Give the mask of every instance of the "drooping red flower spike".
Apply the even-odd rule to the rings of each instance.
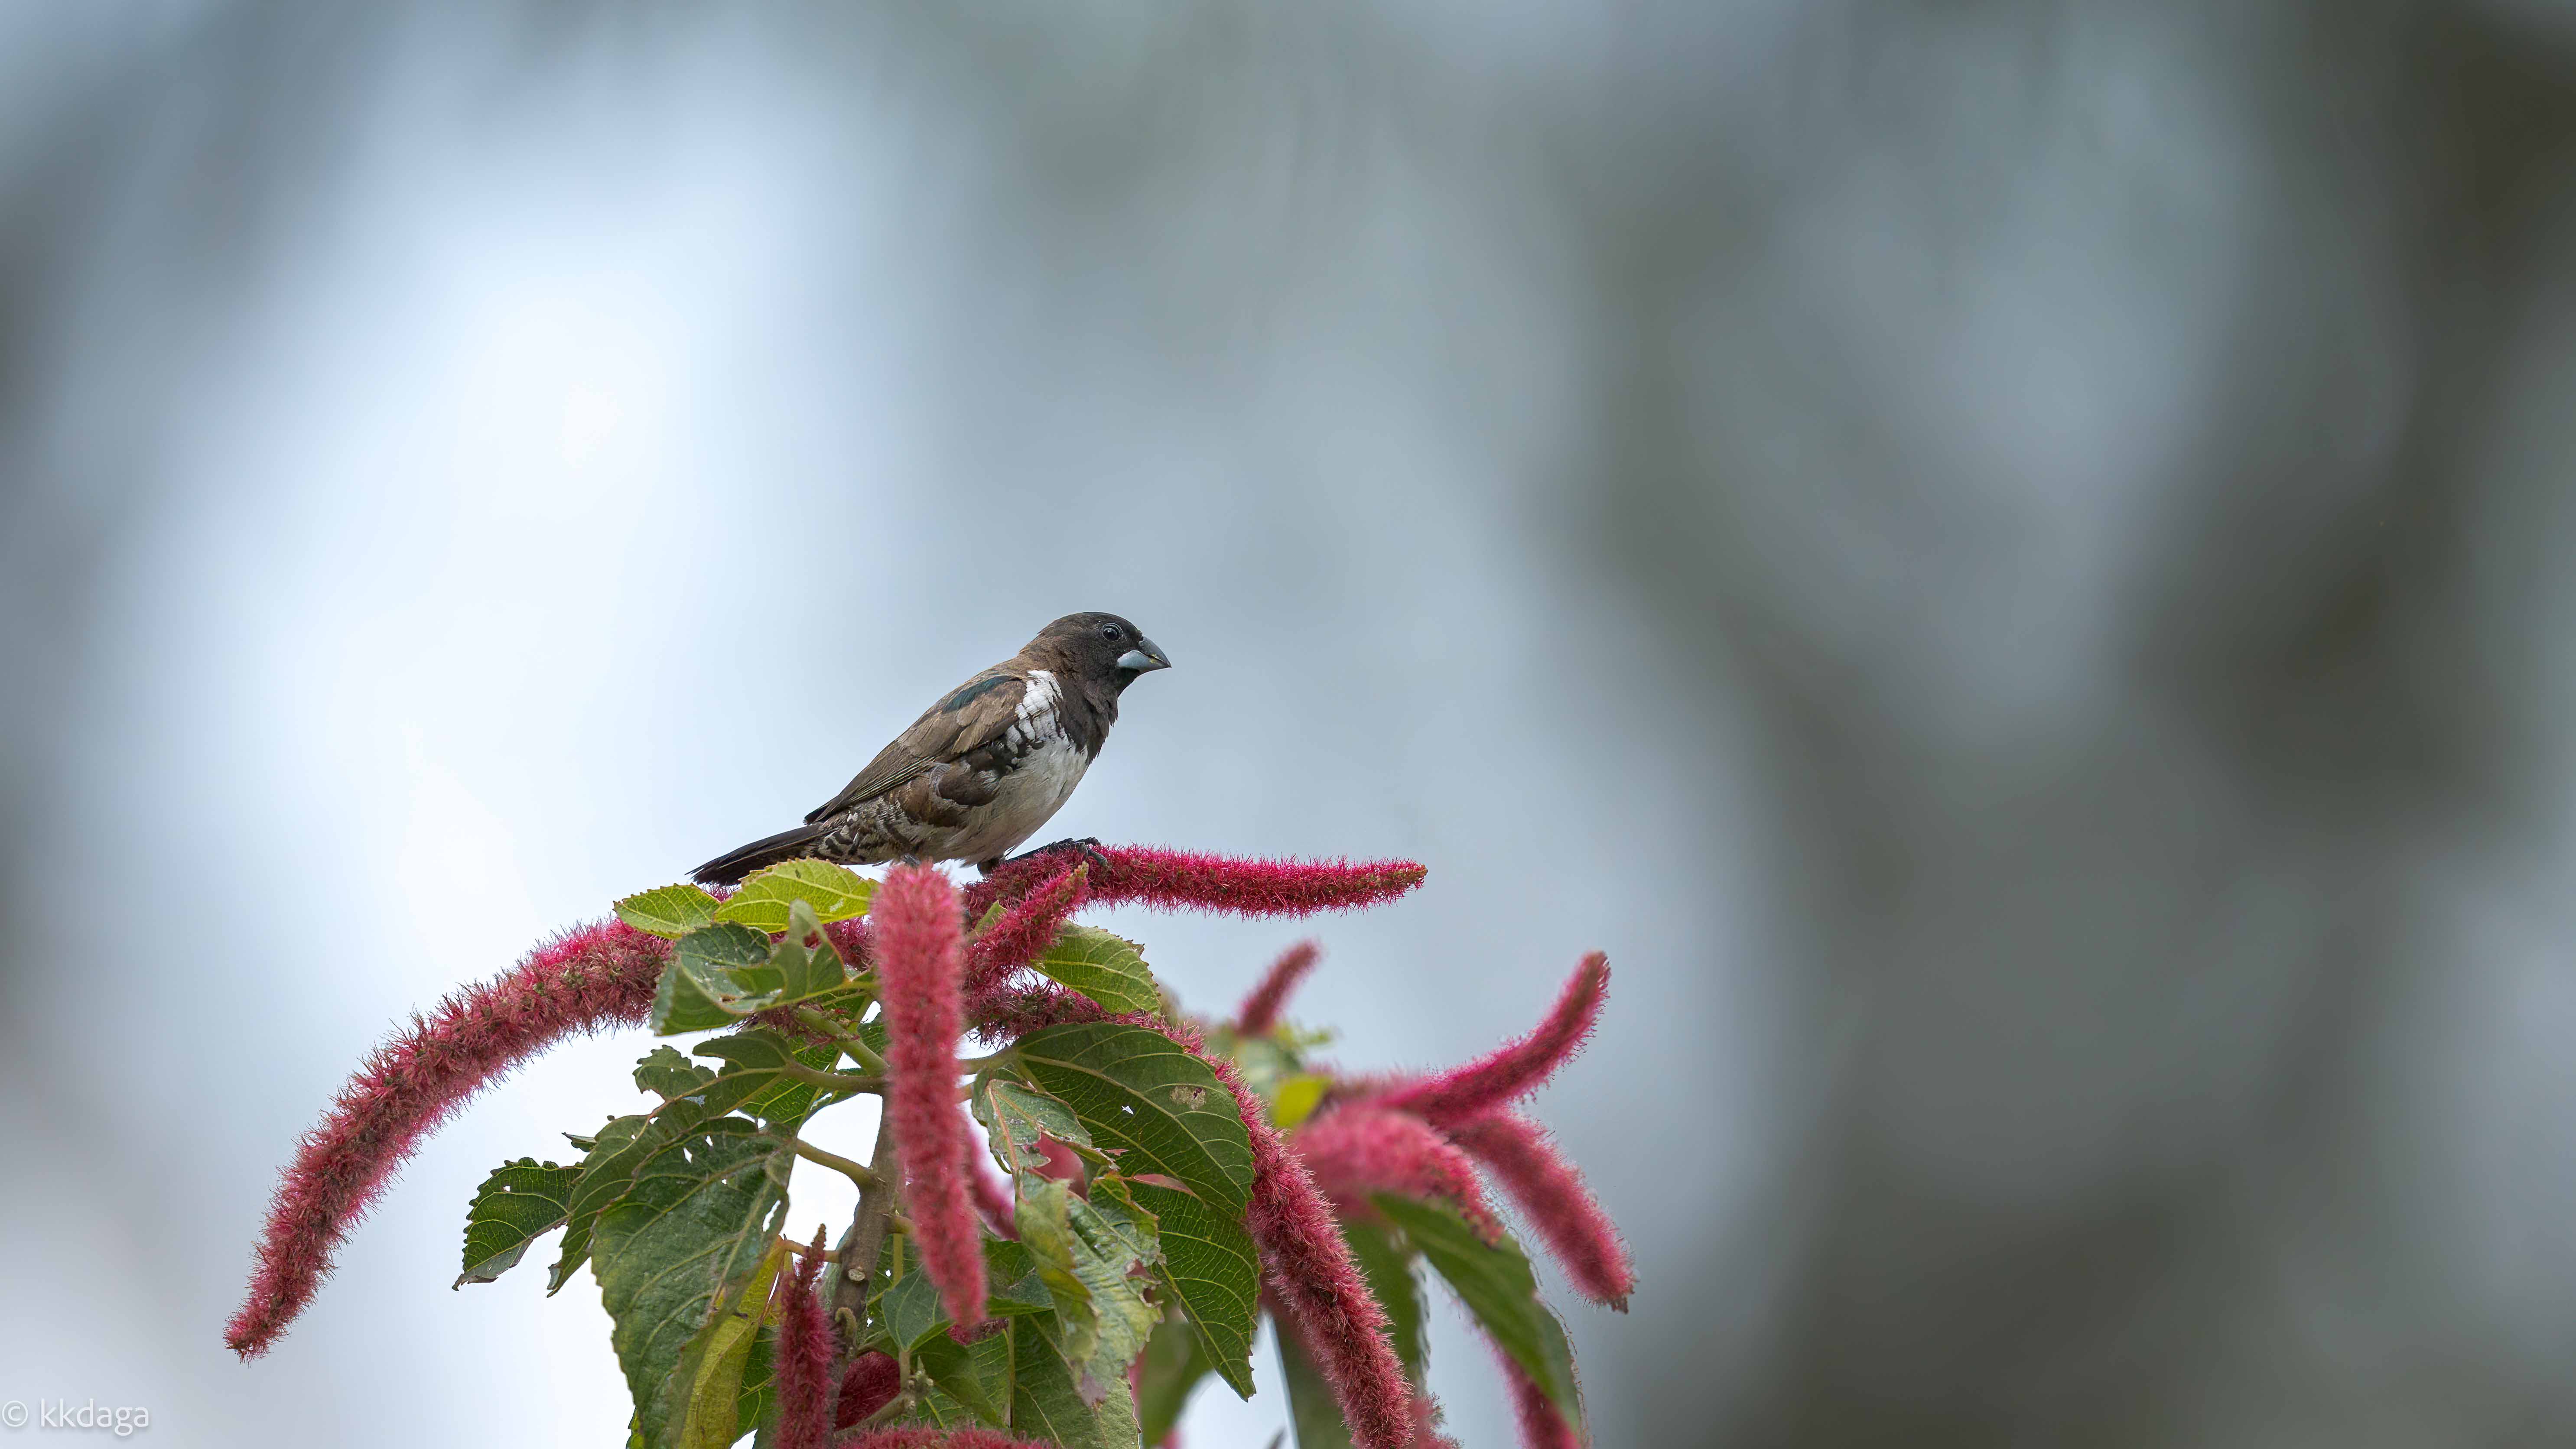
[[[1287,999],[1320,958],[1320,946],[1311,939],[1294,944],[1277,959],[1238,1009],[1235,1028],[1241,1036],[1264,1036],[1274,1030]]]
[[[1461,1449],[1457,1442],[1440,1431],[1439,1407],[1434,1397],[1425,1391],[1417,1394],[1414,1403],[1414,1438],[1411,1449]]]
[[[1029,984],[1006,984],[980,996],[968,1003],[969,1019],[979,1038],[987,1042],[1009,1042],[1044,1027],[1072,1022],[1108,1020],[1110,1013],[1087,998],[1046,981]]]
[[[614,920],[575,929],[547,944],[492,981],[461,990],[377,1049],[339,1093],[331,1110],[304,1138],[271,1203],[246,1301],[226,1326],[225,1343],[246,1360],[264,1352],[310,1299],[329,1270],[337,1246],[401,1163],[449,1116],[483,1087],[570,1034],[643,1021],[671,948],[668,942]]]
[[[1636,1282],[1635,1269],[1617,1230],[1575,1167],[1538,1122],[1515,1112],[1499,1112],[1468,1120],[1451,1129],[1453,1139],[1487,1168],[1496,1183],[1519,1205],[1579,1293],[1623,1313]]]
[[[1426,868],[1407,861],[1352,862],[1249,858],[1131,846],[1098,847],[1088,883],[1091,904],[1136,904],[1171,910],[1189,909],[1257,916],[1299,916],[1326,910],[1367,907],[1397,898],[1421,883]],[[969,909],[980,913],[994,900],[1010,897],[1058,866],[1041,856],[996,871],[967,892]]]
[[[1385,1314],[1368,1288],[1316,1182],[1286,1144],[1228,1059],[1201,1055],[1203,1060],[1235,1096],[1250,1138],[1255,1174],[1245,1221],[1259,1251],[1269,1288],[1283,1310],[1283,1330],[1298,1332],[1334,1394],[1357,1449],[1406,1449],[1414,1440],[1413,1391],[1392,1346]]]
[[[1502,1230],[1489,1211],[1469,1157],[1418,1116],[1357,1103],[1329,1111],[1309,1121],[1291,1138],[1291,1145],[1319,1185],[1345,1218],[1375,1218],[1376,1210],[1369,1201],[1371,1193],[1388,1192],[1449,1202],[1490,1243]]]
[[[1407,1410],[1411,1425],[1408,1449],[1460,1449],[1456,1442],[1440,1432],[1441,1412],[1437,1399],[1426,1390],[1415,1390]],[[1320,1364],[1322,1356],[1293,1313],[1272,1290],[1265,1288],[1260,1295],[1260,1307],[1271,1317],[1276,1332],[1294,1338],[1309,1364]]]
[[[894,1131],[925,1275],[938,1287],[951,1319],[960,1325],[978,1325],[985,1317],[986,1285],[973,1194],[965,1168],[973,1140],[956,1103],[957,1065],[955,1049],[962,1022],[963,925],[956,891],[943,873],[927,865],[900,865],[887,874],[870,913],[887,1037],[886,1111]]]
[[[1033,960],[1053,941],[1067,919],[1087,901],[1088,868],[1079,865],[1040,884],[1008,908],[1003,916],[977,935],[970,945],[964,987],[970,999],[989,992],[1019,967]]]
[[[773,1440],[778,1449],[827,1449],[834,1427],[834,1412],[840,1376],[837,1370],[838,1343],[833,1327],[814,1288],[825,1259],[824,1231],[819,1226],[811,1245],[779,1287],[774,1383],[779,1407]]]
[[[901,1366],[895,1358],[881,1351],[869,1350],[855,1355],[842,1375],[838,1391],[834,1424],[836,1430],[850,1429],[875,1413],[895,1398],[901,1387]]]
[[[1586,955],[1567,983],[1556,1005],[1532,1033],[1468,1064],[1397,1089],[1375,1099],[1375,1105],[1409,1111],[1442,1128],[1505,1107],[1539,1086],[1580,1049],[1596,1025],[1610,975],[1604,953]]]
[[[1522,1449],[1583,1449],[1584,1439],[1566,1415],[1561,1412],[1534,1378],[1509,1354],[1493,1346],[1511,1397]]]

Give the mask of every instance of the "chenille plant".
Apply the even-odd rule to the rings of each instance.
[[[1518,1104],[1583,1044],[1601,1011],[1609,970],[1590,956],[1533,1033],[1445,1074],[1338,1077],[1308,1055],[1323,1038],[1283,1022],[1285,1001],[1318,956],[1304,944],[1283,955],[1229,1022],[1185,1017],[1130,942],[1072,919],[1085,907],[1120,903],[1279,917],[1376,904],[1419,884],[1419,865],[1273,862],[1112,847],[1023,858],[961,892],[935,868],[896,866],[881,883],[815,860],[781,863],[726,894],[669,886],[617,902],[616,918],[564,934],[496,981],[461,992],[377,1050],[302,1144],[272,1203],[248,1298],[226,1336],[245,1359],[264,1353],[314,1294],[337,1246],[404,1157],[477,1090],[569,1034],[639,1023],[666,1037],[705,1034],[689,1054],[658,1046],[633,1074],[658,1105],[572,1137],[579,1161],[503,1163],[469,1205],[460,1284],[494,1281],[546,1234],[563,1230],[549,1291],[588,1263],[613,1322],[611,1342],[634,1397],[631,1444],[716,1449],[755,1433],[761,1447],[1130,1449],[1171,1443],[1186,1400],[1210,1376],[1249,1398],[1257,1317],[1272,1318],[1298,1449],[1407,1449],[1448,1443],[1424,1382],[1423,1264],[1457,1295],[1499,1358],[1525,1445],[1584,1444],[1582,1405],[1566,1337],[1486,1188],[1508,1199],[1581,1296],[1623,1310],[1635,1278],[1623,1243],[1576,1171]],[[836,1240],[785,1235],[798,1165],[854,1180],[859,1206]],[[874,1151],[862,1164],[806,1140],[815,1115],[862,1096],[882,1100]]]

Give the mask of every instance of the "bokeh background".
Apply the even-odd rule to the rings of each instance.
[[[1070,609],[1126,612],[1171,650],[1061,823],[1072,833],[1245,851],[1413,855],[1433,868],[1415,899],[1319,929],[1330,955],[1300,1005],[1354,1067],[1453,1061],[1527,1026],[1583,948],[1619,971],[1603,1037],[1539,1102],[1634,1239],[1646,1283],[1628,1317],[1570,1309],[1601,1445],[2509,1445],[2576,1441],[2576,896],[2576,494],[2576,7],[2567,4],[1322,0],[1309,4],[2,3],[0,32],[0,1397],[143,1405],[167,1445],[610,1444],[626,1413],[592,1285],[448,1290],[464,1200],[487,1167],[624,1109],[635,1034],[568,1047],[481,1101],[403,1173],[293,1336],[251,1368],[219,1348],[273,1171],[360,1052],[409,1008],[822,799],[933,694]],[[1128,917],[1186,1000],[1221,1008],[1295,929]],[[1453,1316],[1435,1327],[1433,1379],[1469,1449],[1510,1442],[1490,1364]],[[1206,1391],[1193,1445],[1266,1444],[1282,1415]]]

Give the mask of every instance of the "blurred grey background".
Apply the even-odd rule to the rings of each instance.
[[[2576,896],[2576,645],[2576,6],[2563,4],[1319,0],[1319,4],[327,5],[0,2],[0,1035],[0,1397],[146,1406],[162,1444],[613,1444],[626,1413],[592,1286],[447,1291],[464,1199],[488,1166],[623,1109],[636,1034],[570,1046],[482,1100],[402,1174],[292,1337],[251,1368],[219,1347],[273,1172],[360,1053],[409,1008],[820,800],[935,692],[1073,608],[1124,611],[1172,651],[1062,822],[1071,832],[1228,850],[1417,856],[1431,883],[1398,908],[1320,925],[1328,962],[1299,1005],[1353,1067],[1450,1062],[1527,1026],[1586,947],[1619,971],[1602,1040],[1539,1101],[1634,1239],[1646,1282],[1629,1317],[1570,1306],[1601,1445],[2491,1445],[2576,1442]],[[1295,927],[1127,917],[1188,1001],[1223,1008]],[[1434,1381],[1470,1449],[1511,1442],[1489,1360],[1452,1316],[1435,1328]],[[1193,1445],[1264,1444],[1281,1411],[1208,1391]]]

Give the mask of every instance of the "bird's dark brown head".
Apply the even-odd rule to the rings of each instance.
[[[1168,657],[1130,622],[1114,614],[1087,612],[1065,616],[1049,624],[1031,643],[1026,654],[1050,656],[1087,678],[1098,680],[1120,691],[1144,673],[1171,667]]]

